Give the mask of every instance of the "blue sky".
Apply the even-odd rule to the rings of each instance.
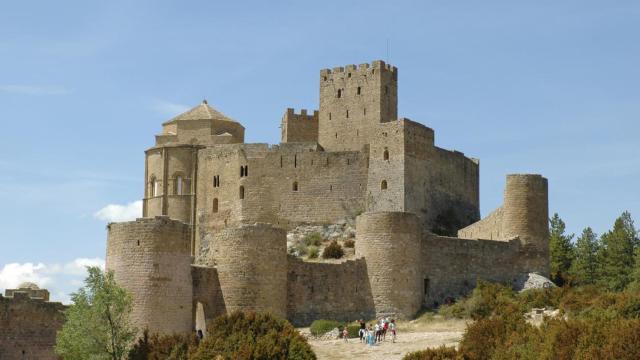
[[[23,279],[41,280],[59,300],[78,285],[77,264],[100,263],[105,254],[105,218],[129,209],[126,205],[142,198],[144,154],[164,121],[205,98],[218,109],[243,123],[247,130],[246,142],[279,142],[279,120],[287,107],[315,109],[318,103],[318,75],[319,69],[387,58],[387,39],[390,43],[389,60],[399,68],[399,114],[436,129],[436,144],[481,159],[481,207],[483,216],[501,203],[505,174],[517,172],[541,173],[550,180],[550,212],[559,212],[572,233],[590,225],[598,233],[606,231],[621,212],[628,209],[639,220],[640,131],[640,3],[633,1],[379,1],[254,1],[104,1],[8,1],[0,4],[0,122],[3,132],[0,157],[0,289]]]

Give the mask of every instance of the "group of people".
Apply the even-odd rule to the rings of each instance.
[[[361,319],[358,322],[360,326],[359,333],[359,338],[361,343],[365,343],[372,346],[379,342],[387,340],[386,339],[387,332],[389,332],[393,343],[395,342],[397,331],[395,319],[390,319],[387,317],[381,317],[377,323],[368,325]]]

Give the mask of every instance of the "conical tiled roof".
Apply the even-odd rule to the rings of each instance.
[[[164,123],[165,124],[173,122],[179,120],[220,120],[234,122],[238,122],[236,121],[208,105],[207,101],[203,100],[201,104],[195,107],[190,110],[179,115]]]

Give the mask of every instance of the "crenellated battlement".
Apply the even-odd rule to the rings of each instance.
[[[321,76],[337,75],[341,75],[346,73],[348,76],[351,72],[353,78],[353,73],[365,74],[367,75],[371,74],[375,74],[379,70],[388,71],[392,73],[397,73],[397,67],[390,64],[388,64],[381,60],[374,60],[371,64],[367,63],[359,64],[360,65],[351,64],[343,66],[338,66],[331,69],[327,68],[319,70]]]
[[[318,142],[318,131],[319,111],[315,110],[310,115],[307,109],[301,109],[299,114],[292,108],[288,108],[282,118],[281,126],[282,132],[281,141],[282,143],[305,142]]]

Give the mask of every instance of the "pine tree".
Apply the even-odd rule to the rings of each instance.
[[[574,249],[571,241],[574,235],[565,235],[565,224],[556,212],[550,221],[550,237],[549,241],[550,253],[550,262],[551,278],[557,285],[561,285],[565,283],[567,279],[569,270],[571,266],[574,256]]]
[[[570,270],[571,279],[578,284],[593,284],[596,282],[598,271],[598,255],[600,244],[597,236],[590,227],[586,227],[577,239],[575,247],[575,257]]]
[[[602,237],[602,245],[600,253],[602,263],[600,281],[603,286],[611,290],[622,290],[632,281],[631,277],[635,263],[635,249],[638,241],[637,234],[633,224],[633,220],[628,212],[624,212],[620,217],[616,219],[613,229],[606,233]]]

